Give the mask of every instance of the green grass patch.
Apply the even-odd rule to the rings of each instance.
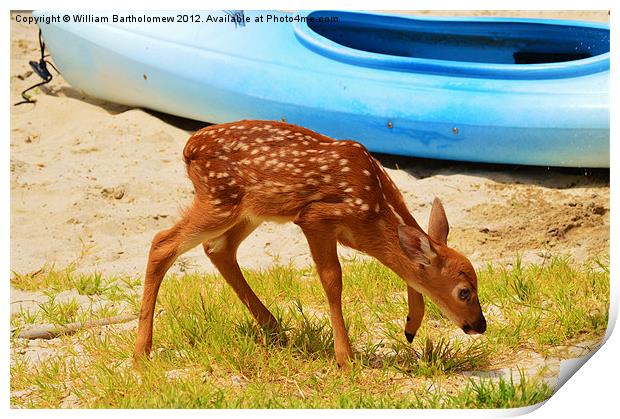
[[[100,295],[113,300],[120,300],[125,299],[124,288],[133,288],[140,285],[141,279],[122,275],[105,278],[100,272],[96,272],[89,274],[80,273],[76,271],[75,265],[70,265],[64,268],[60,269],[53,264],[47,264],[33,272],[23,274],[13,271],[11,279],[11,286],[17,289],[25,291],[44,291],[48,293],[56,293],[67,290],[75,290],[81,295]]]
[[[62,338],[58,348],[45,362],[29,365],[22,355],[31,349],[23,342],[12,339],[14,361],[11,368],[12,407],[59,407],[69,398],[82,407],[148,407],[227,408],[231,407],[326,408],[496,408],[524,406],[545,401],[554,390],[536,377],[481,379],[468,376],[467,371],[492,371],[508,366],[517,372],[520,366],[517,355],[527,350],[560,357],[558,346],[588,339],[600,339],[606,329],[609,303],[609,262],[605,258],[578,266],[565,258],[555,258],[542,265],[527,265],[518,259],[510,266],[489,265],[478,272],[481,304],[488,320],[488,333],[473,340],[461,333],[428,300],[425,320],[412,345],[407,343],[402,331],[407,310],[405,284],[390,271],[374,261],[352,261],[344,264],[343,308],[356,359],[350,372],[339,371],[334,360],[332,332],[324,292],[313,270],[280,265],[261,271],[244,271],[249,283],[283,325],[283,334],[275,336],[258,327],[230,287],[219,276],[194,273],[168,276],[162,284],[156,311],[152,359],[139,374],[130,367],[135,335],[133,328],[114,327],[102,332],[93,330]],[[37,275],[13,277],[13,286],[47,289],[49,300],[33,312],[17,313],[12,321],[21,324],[53,320],[60,323],[91,316],[106,316],[116,313],[113,308],[92,310],[68,301],[61,304],[54,298],[59,289],[77,289],[79,294],[123,303],[126,310],[138,310],[139,280],[49,270],[47,280]]]
[[[513,408],[533,405],[545,401],[552,395],[553,391],[546,383],[528,379],[523,373],[520,373],[520,379],[516,383],[512,375],[507,379],[500,377],[498,381],[493,381],[488,379],[476,380],[470,379],[465,387],[457,394],[447,398],[446,402],[443,407],[490,408]]]
[[[128,310],[138,313],[141,287],[141,279],[124,276],[105,277],[100,273],[96,272],[91,274],[77,273],[73,265],[60,270],[52,265],[46,266],[37,271],[27,274],[18,274],[14,272],[10,282],[13,287],[26,291],[40,292],[48,299],[34,307],[26,308],[20,307],[19,311],[11,315],[11,328],[15,331],[37,324],[45,324],[64,325],[75,322],[85,322],[90,320],[114,316]],[[59,294],[64,291],[74,291],[77,296],[66,298],[59,298]],[[78,303],[77,295],[87,297],[88,304]]]
[[[501,318],[491,323],[486,335],[489,341],[509,349],[516,348],[526,342],[533,342],[538,350],[544,352],[548,346],[564,344],[573,339],[585,339],[591,336],[603,334],[607,326],[609,305],[609,275],[608,264],[597,260],[578,266],[571,264],[568,258],[554,258],[544,265],[524,265],[518,257],[511,267],[502,266],[496,267],[490,265],[479,273],[480,298],[483,303],[483,309],[491,303],[501,311]]]

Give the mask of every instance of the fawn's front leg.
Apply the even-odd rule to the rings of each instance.
[[[407,288],[408,296],[408,313],[404,333],[407,340],[410,344],[412,342],[421,324],[424,314],[425,309],[423,295],[412,288],[408,286]]]
[[[343,317],[341,300],[342,290],[342,273],[337,253],[337,242],[334,226],[327,222],[317,222],[312,220],[312,211],[305,210],[295,221],[302,229],[307,239],[312,256],[323,287],[326,293],[330,309],[330,317],[332,325],[334,338],[334,348],[336,360],[339,366],[346,371],[350,369],[350,361],[353,355]],[[316,208],[319,204],[313,204]]]
[[[328,240],[315,233],[310,233],[303,230],[308,239],[313,259],[323,287],[327,297],[330,309],[330,316],[333,330],[334,340],[334,348],[336,360],[339,366],[345,370],[350,368],[349,362],[353,356],[343,316],[341,299],[342,289],[342,276],[341,267],[337,255],[336,239]]]

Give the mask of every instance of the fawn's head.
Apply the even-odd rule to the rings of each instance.
[[[440,309],[442,313],[468,334],[484,333],[486,329],[486,322],[479,303],[477,291],[477,279],[475,271],[469,260],[463,255],[447,246],[447,239],[449,228],[448,222],[441,202],[436,198],[433,203],[429,221],[428,237],[421,231],[413,227],[402,225],[397,229],[401,247],[407,256],[416,266],[416,274],[407,279],[413,282],[413,288],[420,290],[432,300]]]

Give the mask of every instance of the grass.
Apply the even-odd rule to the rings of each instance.
[[[450,399],[450,403],[455,407],[460,406],[465,406],[469,408],[495,408],[497,407],[508,408],[527,406],[539,403],[549,398],[553,394],[553,389],[546,384],[534,385],[528,381],[524,374],[520,371],[520,379],[516,384],[512,376],[507,380],[502,377],[496,382],[489,380],[482,380],[478,381],[470,380],[465,389],[456,396]]]
[[[71,265],[63,269],[58,269],[53,265],[47,265],[32,273],[22,274],[14,272],[11,281],[11,286],[24,291],[42,291],[48,300],[41,303],[34,309],[25,309],[21,307],[19,311],[11,316],[11,326],[13,330],[19,330],[35,324],[46,324],[63,325],[74,322],[83,322],[97,318],[104,318],[118,315],[123,310],[128,308],[136,313],[139,308],[139,296],[141,282],[140,278],[133,278],[126,276],[119,276],[104,278],[102,274],[98,272],[92,274],[76,273],[75,266]],[[79,296],[88,296],[89,304],[87,310],[83,310],[76,297],[59,298],[59,294],[64,291],[72,291]]]
[[[46,361],[33,365],[17,354],[31,349],[22,341],[12,338],[11,401],[13,407],[59,407],[70,398],[80,407],[195,407],[450,408],[463,407],[480,408],[525,406],[545,401],[554,391],[538,376],[475,378],[469,371],[495,371],[508,365],[515,373],[520,366],[518,355],[526,351],[561,357],[561,345],[603,337],[607,322],[609,299],[609,260],[604,258],[577,266],[566,258],[555,258],[542,265],[525,265],[519,258],[510,266],[490,265],[478,271],[481,303],[489,321],[486,335],[473,339],[460,334],[429,300],[424,322],[412,345],[405,342],[403,327],[407,309],[405,288],[401,279],[374,261],[350,261],[344,264],[345,288],[343,294],[344,313],[356,358],[351,371],[343,374],[334,363],[331,327],[323,290],[313,270],[277,265],[265,271],[244,271],[249,283],[283,325],[283,336],[270,336],[255,324],[238,298],[219,276],[188,273],[166,277],[158,299],[152,359],[139,374],[130,368],[136,326],[84,331],[48,344],[52,355]],[[16,329],[30,323],[64,323],[87,317],[104,317],[117,312],[114,304],[126,311],[138,311],[139,280],[134,278],[106,278],[99,274],[81,275],[71,268],[27,275],[14,275],[12,285],[26,290],[46,290],[49,299],[36,310],[17,313],[11,319]],[[113,305],[83,306],[69,300],[58,302],[57,293],[71,289],[96,301],[109,301]]]
[[[57,292],[74,289],[81,295],[104,295],[110,299],[114,299],[115,294],[122,293],[118,299],[125,299],[124,288],[133,288],[141,284],[140,278],[133,278],[122,275],[109,278],[104,278],[100,272],[95,272],[91,274],[77,273],[74,263],[62,269],[58,269],[54,264],[46,265],[31,273],[22,274],[12,271],[11,286],[24,291],[39,291],[43,290],[51,292]]]

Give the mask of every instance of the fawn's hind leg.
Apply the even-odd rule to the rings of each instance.
[[[243,221],[233,227],[221,236],[217,238],[210,243],[208,241],[203,244],[204,248],[206,254],[254,317],[263,328],[272,331],[278,331],[280,327],[276,319],[260,300],[251,288],[245,279],[237,262],[236,253],[239,245],[258,225],[247,221]]]
[[[153,316],[158,292],[163,278],[178,256],[184,253],[210,238],[223,234],[227,230],[226,220],[215,216],[208,217],[205,207],[201,209],[194,205],[177,224],[171,228],[157,233],[153,239],[148,258],[136,342],[134,352],[134,360],[138,361],[141,357],[150,355],[152,342]]]

